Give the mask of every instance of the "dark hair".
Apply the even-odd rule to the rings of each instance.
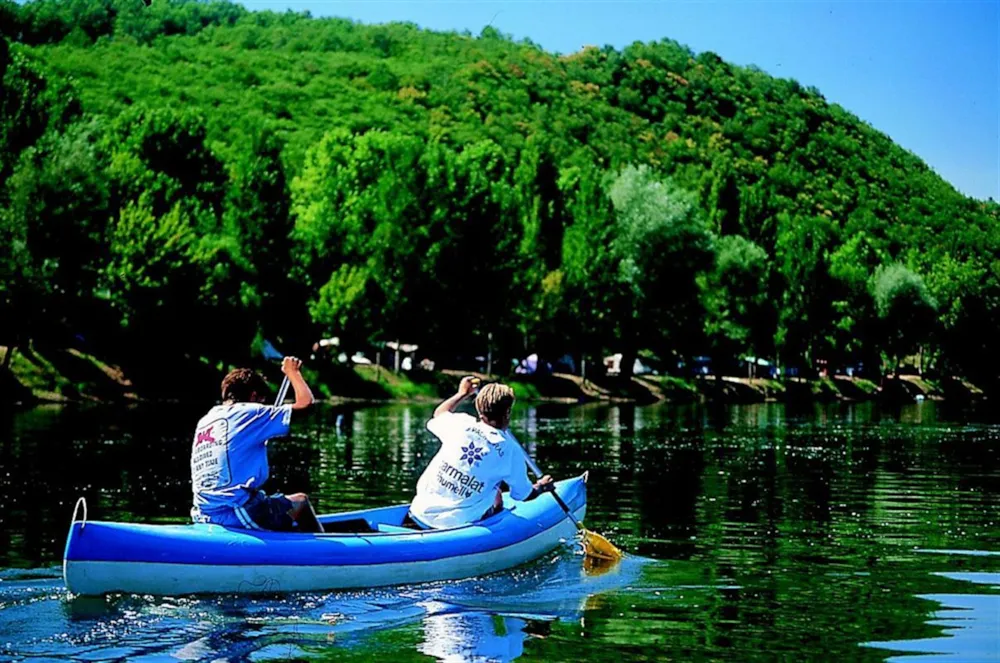
[[[260,375],[251,369],[239,368],[231,371],[222,381],[221,392],[223,401],[246,402],[251,402],[251,398],[255,393],[259,398],[267,393],[268,385]]]

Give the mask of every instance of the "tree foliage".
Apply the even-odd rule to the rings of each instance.
[[[487,28],[478,36],[425,31],[404,23],[371,26],[297,13],[252,12],[229,2],[109,0],[3,0],[0,14],[0,222],[12,248],[0,258],[0,304],[6,335],[36,336],[41,327],[105,338],[110,347],[139,327],[162,336],[167,322],[201,320],[170,343],[179,353],[225,360],[245,355],[247,339],[275,336],[301,346],[320,333],[339,333],[359,344],[404,338],[442,356],[483,355],[491,333],[496,352],[513,356],[536,349],[549,356],[651,351],[665,359],[709,352],[720,357],[751,353],[806,368],[820,359],[844,364],[926,347],[940,369],[993,380],[1000,372],[989,331],[1000,319],[1000,205],[965,198],[921,161],[814,89],[665,40],[556,56]],[[940,303],[928,326],[901,329],[929,311],[915,301]],[[921,289],[891,266],[897,262],[923,278]],[[900,303],[881,309],[878,297],[887,288]]]
[[[693,197],[669,183],[658,181],[647,166],[626,168],[611,184],[608,191],[615,213],[610,249],[616,266],[616,281],[621,287],[618,299],[621,303],[613,315],[619,322],[616,335],[626,350],[626,371],[637,349],[649,348],[662,355],[673,350],[689,354],[693,349],[701,324],[698,277],[712,262],[712,240]]]
[[[915,350],[918,344],[927,339],[934,327],[937,304],[920,276],[903,265],[897,263],[878,267],[873,277],[871,287],[876,309],[884,337],[884,350],[895,358]]]
[[[757,356],[773,356],[773,321],[769,320],[772,309],[766,299],[768,256],[764,249],[740,235],[725,235],[717,241],[714,267],[708,273],[703,286],[707,318],[706,331],[716,354],[723,360],[749,354]]]

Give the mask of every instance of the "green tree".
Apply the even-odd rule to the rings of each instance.
[[[608,193],[615,210],[614,236],[610,245],[617,264],[616,276],[620,289],[617,298],[618,333],[623,353],[623,374],[629,375],[638,350],[648,348],[663,356],[671,350],[688,355],[703,346],[700,337],[702,313],[697,277],[712,265],[712,238],[691,194],[681,190],[671,183],[658,180],[648,167],[627,167],[611,182]]]
[[[766,282],[768,257],[765,250],[740,235],[729,235],[717,239],[714,268],[706,274],[704,281],[706,316],[706,333],[714,346],[720,367],[729,359],[744,355],[769,356],[773,348],[774,329],[767,300]]]
[[[249,277],[254,267],[245,252],[253,250],[227,229],[223,218],[227,179],[223,164],[206,143],[204,123],[195,115],[140,108],[120,116],[108,133],[104,145],[110,154],[107,172],[116,219],[109,238],[109,262],[103,272],[104,288],[128,335],[157,343],[164,354],[204,356],[237,361],[247,358],[256,331],[260,299]],[[170,321],[176,321],[186,328],[178,332]]]
[[[548,299],[553,308],[549,309],[548,318],[552,334],[563,337],[563,349],[599,360],[604,350],[615,345],[618,312],[612,305],[618,288],[614,255],[612,248],[614,214],[603,185],[604,173],[593,164],[585,163],[562,169],[558,186],[566,205],[569,221],[564,233],[561,250],[562,259],[558,277],[553,277],[548,289]],[[574,333],[567,338],[565,329],[575,329]]]
[[[309,306],[313,321],[356,343],[394,339],[412,330],[411,320],[422,319],[421,301],[412,295],[423,291],[421,267],[432,247],[427,240],[430,207],[425,203],[427,170],[421,160],[425,144],[420,139],[374,131],[359,137],[340,131],[329,133],[309,154],[303,173],[292,182],[299,274],[313,295]]]
[[[776,349],[783,364],[798,365],[801,361],[808,367],[829,348],[824,340],[831,327],[832,312],[829,305],[832,293],[828,262],[829,249],[835,242],[834,228],[829,219],[823,216],[797,217],[782,213],[777,217],[778,239],[776,247],[777,271],[781,279],[782,298],[778,311],[778,322],[775,337]]]
[[[896,263],[879,267],[874,274],[871,287],[881,327],[883,348],[896,367],[901,357],[916,350],[920,343],[928,339],[934,328],[937,304],[929,292],[922,277],[901,264]]]
[[[141,196],[137,201],[126,203],[109,232],[110,259],[104,272],[102,282],[127,337],[138,342],[130,344],[132,354],[125,358],[141,363],[146,358],[161,366],[181,357],[213,357],[231,361],[243,361],[248,357],[256,326],[256,302],[252,293],[245,290],[233,264],[231,238],[201,234],[199,228],[205,226],[204,213],[180,202],[163,214],[158,214],[151,197]]]
[[[3,225],[8,228],[18,227],[18,253],[35,280],[46,285],[36,295],[34,322],[36,329],[58,336],[64,325],[74,326],[88,321],[96,323],[100,306],[93,298],[100,271],[106,257],[105,233],[107,228],[108,198],[107,182],[104,176],[105,160],[98,147],[101,129],[97,121],[72,125],[64,133],[47,133],[36,145],[25,150],[5,190],[9,205],[0,211]]]
[[[829,358],[834,364],[861,362],[870,369],[876,370],[880,364],[876,337],[877,331],[877,317],[870,289],[871,275],[884,259],[884,251],[877,247],[877,243],[865,231],[859,231],[830,254],[829,265],[831,303],[833,315],[829,339]]]
[[[420,138],[373,132],[360,136],[334,131],[311,152],[305,170],[292,184],[300,270],[314,295],[310,307],[314,321],[359,342],[402,339],[419,340],[430,348],[448,348],[454,353],[472,352],[492,330],[500,343],[509,343],[517,327],[516,320],[521,237],[510,170],[501,151],[492,142],[475,143],[458,152],[439,144],[427,146]],[[422,326],[414,329],[413,320],[422,320]]]
[[[31,214],[44,208],[44,201],[31,200],[36,175],[50,185],[62,186],[59,180],[62,164],[49,168],[44,159],[35,153],[22,160],[22,155],[48,133],[51,142],[57,142],[56,133],[68,124],[79,112],[76,98],[58,79],[54,82],[16,46],[12,47],[0,36],[0,235],[6,238],[7,250],[0,254],[0,341],[12,347],[26,342],[40,329],[45,329],[51,293],[58,292],[58,286],[45,277],[51,266],[40,257],[46,251],[38,251],[38,218]],[[73,258],[64,254],[78,248],[71,241],[54,248],[45,258],[72,262]],[[6,353],[4,361],[9,363],[13,351]],[[23,169],[14,173],[19,161]],[[60,221],[65,225],[69,220],[64,216]],[[60,156],[73,158],[62,151]],[[71,205],[77,201],[69,199]]]
[[[247,291],[260,299],[259,330],[262,335],[282,339],[282,346],[303,347],[314,339],[308,338],[308,316],[301,304],[305,296],[302,288],[292,277],[292,221],[289,208],[290,198],[287,178],[281,156],[284,145],[272,129],[251,130],[250,138],[230,160],[230,174],[222,223],[226,234],[238,242],[242,269],[247,273],[244,285]]]
[[[47,130],[57,131],[74,119],[80,112],[79,104],[74,94],[58,80],[52,82],[38,66],[26,57],[19,46],[10,47],[5,39],[0,38],[0,122],[0,182],[5,182],[12,172],[21,151],[35,143]]]
[[[112,183],[112,205],[121,201],[133,201],[144,195],[158,215],[168,212],[180,201],[204,209],[213,227],[222,211],[227,189],[226,166],[209,146],[204,118],[196,113],[138,107],[119,114],[107,135],[105,148],[111,155],[108,176]]]
[[[481,355],[489,332],[502,352],[580,353],[591,357],[628,346],[668,355],[705,349],[704,322],[720,341],[751,333],[756,355],[772,345],[784,363],[866,360],[884,347],[869,280],[877,266],[895,259],[925,276],[930,293],[942,306],[937,330],[922,343],[944,370],[993,380],[1000,370],[989,329],[1000,323],[1000,217],[996,203],[965,198],[916,157],[810,88],[667,40],[557,55],[486,29],[479,37],[431,32],[408,24],[369,26],[300,13],[251,12],[229,1],[29,0],[0,3],[0,33],[19,43],[0,42],[0,220],[13,249],[0,257],[4,319],[42,320],[41,308],[74,330],[98,324],[119,292],[87,298],[96,265],[120,260],[124,246],[111,247],[112,228],[130,208],[148,211],[154,226],[174,213],[198,238],[199,306],[217,301],[237,339],[223,347],[212,324],[184,352],[229,357],[249,332],[287,338],[296,347],[309,331],[293,312],[310,311],[317,324],[348,327],[359,341],[413,333],[455,354]],[[697,195],[687,209],[706,220],[697,231],[674,232],[687,224],[635,222],[645,213],[610,198],[610,184],[630,163]],[[765,252],[763,323],[748,327],[705,245],[709,234],[742,236]],[[100,128],[78,158],[67,156],[94,121]],[[294,261],[281,248],[294,202]],[[470,331],[452,344],[446,331],[464,325]],[[169,278],[152,291],[166,297],[176,286]],[[189,294],[186,272],[178,265],[178,290]],[[283,182],[298,177],[298,192]]]
[[[430,347],[440,350],[454,349],[466,357],[484,353],[487,346],[487,335],[492,333],[497,355],[510,356],[524,351],[524,335],[534,323],[534,316],[529,313],[537,282],[531,282],[531,250],[524,244],[526,208],[515,184],[512,165],[498,145],[491,141],[481,141],[457,151],[439,145],[428,153],[429,207],[432,211],[429,237],[434,241],[425,263],[427,289],[424,296],[430,306],[429,317],[434,332],[425,340]]]

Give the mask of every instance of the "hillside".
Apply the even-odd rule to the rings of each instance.
[[[1000,361],[988,344],[1000,318],[1000,206],[963,197],[917,158],[810,87],[726,62],[668,40],[616,49],[590,47],[561,58],[487,28],[478,36],[429,32],[407,24],[363,26],[345,20],[249,11],[228,3],[103,0],[0,3],[0,25],[11,46],[4,56],[1,217],[17,248],[0,268],[0,314],[19,323],[0,330],[2,341],[61,343],[78,336],[119,365],[142,360],[136,339],[168,356],[241,362],[264,335],[303,348],[320,334],[337,333],[355,347],[398,338],[418,343],[430,355],[461,363],[487,350],[508,358],[530,351],[598,360],[606,351],[649,352],[671,369],[693,355],[708,354],[726,366],[745,353],[795,366],[863,364],[874,374],[917,352],[931,370],[992,382],[1000,372]]]

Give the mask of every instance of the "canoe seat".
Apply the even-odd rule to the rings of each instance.
[[[403,533],[414,532],[415,530],[404,527],[380,523],[372,523],[373,527],[379,532],[394,533]]]

